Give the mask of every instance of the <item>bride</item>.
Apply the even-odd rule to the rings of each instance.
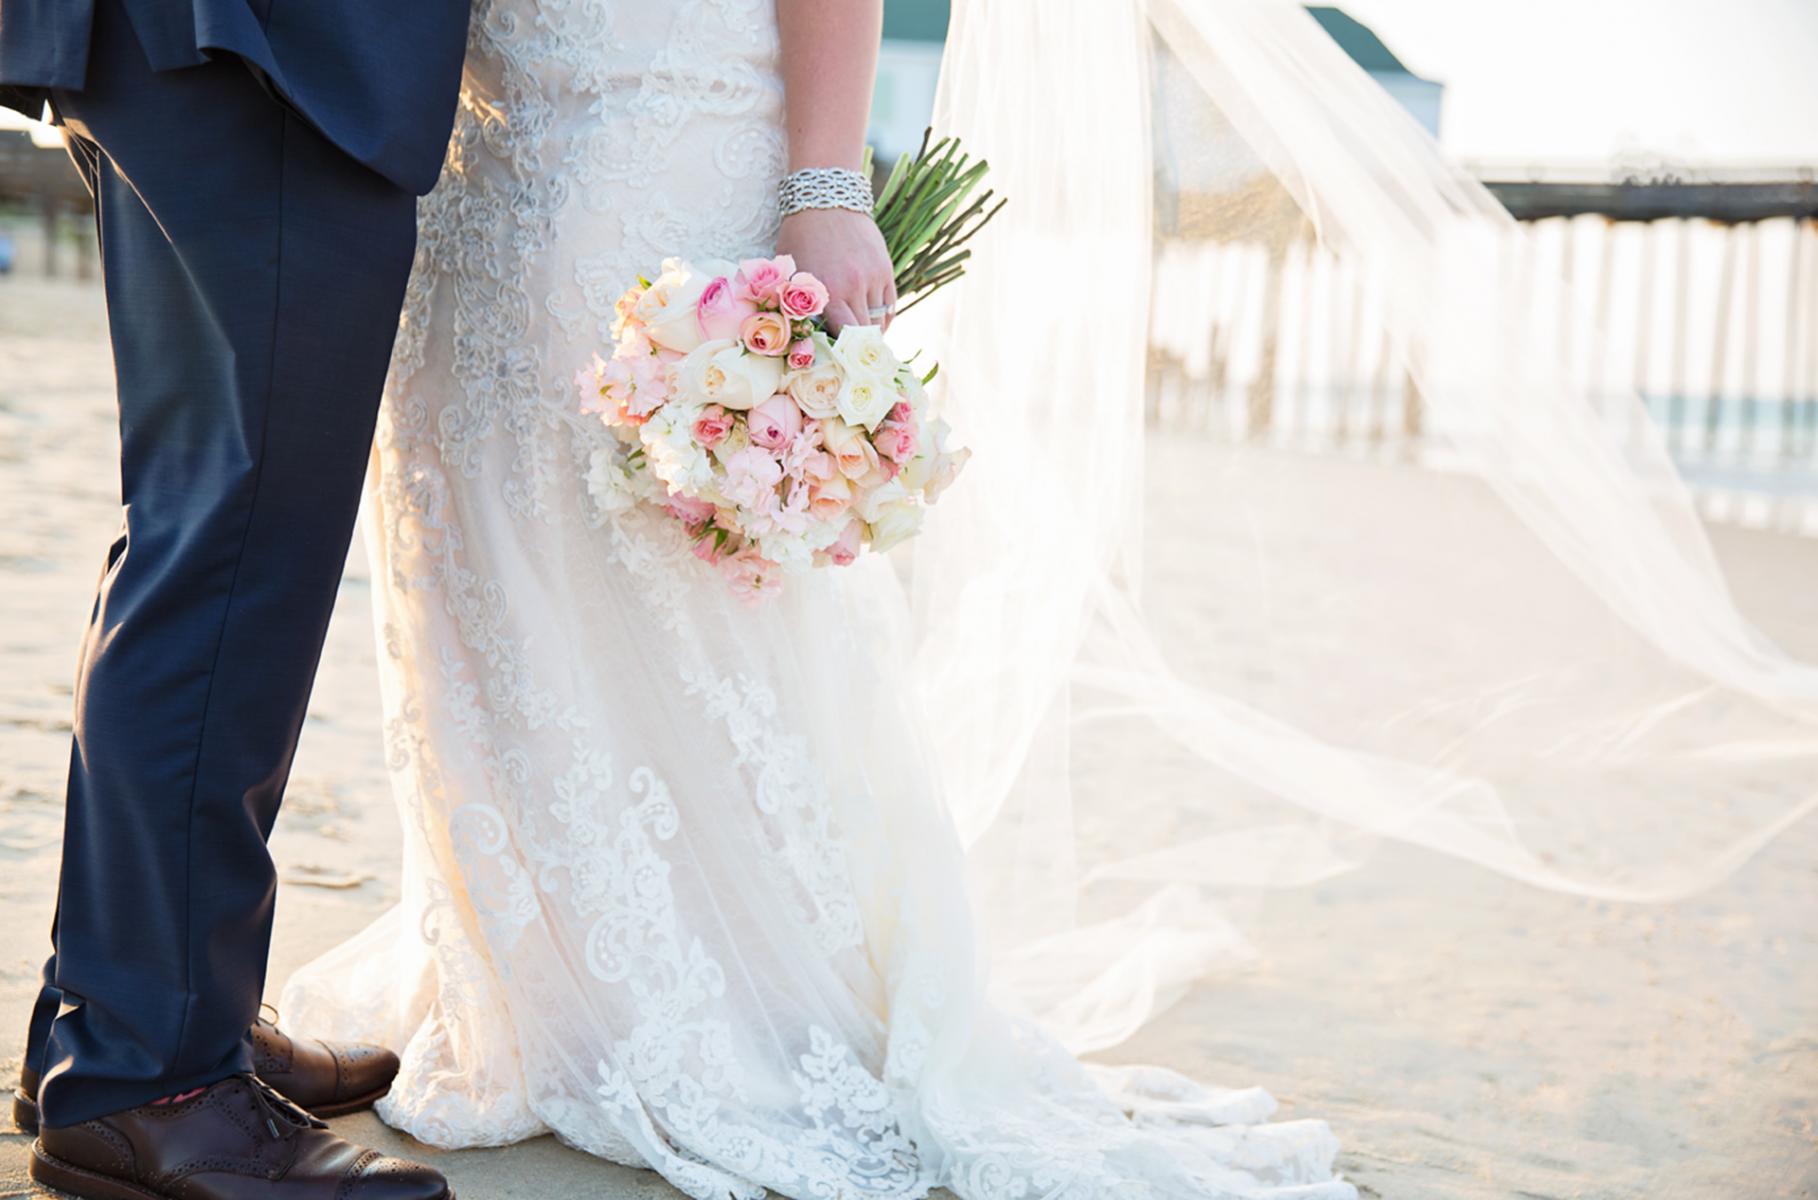
[[[1259,0],[1090,4],[976,0],[956,6],[940,119],[987,153],[1012,206],[951,299],[897,325],[897,340],[934,350],[977,466],[932,517],[905,587],[887,560],[810,573],[758,612],[740,607],[664,519],[598,510],[584,485],[588,456],[611,435],[576,409],[568,379],[607,341],[614,301],[636,275],[672,253],[734,260],[780,250],[833,285],[836,322],[890,321],[890,267],[870,216],[844,207],[778,210],[786,173],[860,165],[882,2],[811,5],[780,0],[476,0],[460,114],[439,188],[420,207],[420,245],[367,487],[388,753],[407,838],[399,906],[293,979],[283,1001],[293,1023],[402,1048],[403,1070],[380,1115],[444,1148],[505,1144],[547,1133],[604,1159],[651,1167],[692,1197],[1052,1197],[1350,1197],[1324,1124],[1270,1121],[1275,1102],[1259,1090],[1213,1090],[1163,1069],[1089,1069],[1074,1053],[1114,1043],[1236,946],[1208,892],[1320,878],[1355,862],[1366,837],[1399,836],[1546,884],[1626,896],[1661,895],[1715,877],[1797,812],[1737,810],[1723,827],[1570,877],[1587,811],[1618,825],[1636,806],[1561,804],[1560,781],[1681,732],[1660,700],[1714,677],[1776,721],[1786,693],[1810,704],[1810,678],[1760,644],[1729,607],[1667,472],[1601,461],[1600,426],[1557,433],[1559,447],[1505,470],[1528,429],[1450,372],[1445,347],[1473,347],[1473,382],[1519,356],[1527,413],[1576,411],[1505,324],[1435,300],[1456,274],[1431,258],[1442,217],[1496,218],[1290,4]],[[1502,725],[1453,678],[1422,711],[1345,730],[1315,704],[1305,733],[1236,684],[1220,696],[1180,681],[1136,618],[1133,457],[1140,445],[1154,210],[1186,196],[1225,196],[1213,237],[1255,236],[1273,213],[1367,267],[1393,260],[1381,307],[1437,414],[1453,403],[1460,449],[1493,444],[1471,467],[1524,522],[1494,527],[1570,604],[1528,618],[1621,635],[1628,692],[1604,674],[1591,695],[1582,654],[1551,676],[1525,645]],[[1083,714],[1108,725],[1140,716],[1199,764],[1182,797],[1145,797],[1067,755]],[[1627,564],[1601,563],[1558,506],[1593,502],[1633,549]],[[1276,798],[1311,816],[1205,825]],[[1623,794],[1659,806],[1698,803],[1690,786]],[[1662,577],[1681,589],[1633,619],[1630,602]],[[1239,545],[1211,536],[1206,551],[1242,567]],[[1385,637],[1372,654],[1436,654]],[[1384,628],[1385,604],[1350,614]]]

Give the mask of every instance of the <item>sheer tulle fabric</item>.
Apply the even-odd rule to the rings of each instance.
[[[956,5],[936,123],[987,157],[1013,208],[981,238],[967,283],[916,313],[905,340],[930,344],[946,368],[948,414],[980,452],[913,559],[919,679],[998,968],[995,996],[1086,1049],[1119,1041],[1196,977],[1243,949],[1230,915],[1262,888],[1306,883],[1358,865],[1382,836],[1462,857],[1541,886],[1625,899],[1667,898],[1714,883],[1818,801],[1818,673],[1772,647],[1736,610],[1686,489],[1636,397],[1595,405],[1554,348],[1565,284],[1525,272],[1507,252],[1512,222],[1307,15],[1287,0],[984,0]],[[1334,447],[1267,415],[1298,400],[1274,379],[1276,344],[1248,334],[1280,312],[1284,338],[1297,332],[1288,263],[1313,262],[1367,284],[1365,321],[1388,348],[1378,369],[1407,384],[1420,403],[1420,438]],[[1245,344],[1255,359],[1235,384],[1238,436],[1144,429],[1144,408],[1181,380],[1215,384],[1212,348]],[[1171,554],[1143,564],[1140,549],[1165,529]]]
[[[636,5],[484,0],[476,6],[463,106],[444,179],[421,213],[422,240],[372,469],[368,526],[390,759],[406,835],[400,905],[289,982],[286,1019],[319,1032],[400,1046],[403,1070],[379,1114],[425,1141],[444,1146],[500,1145],[550,1131],[585,1152],[655,1169],[691,1197],[918,1197],[942,1185],[966,1200],[1354,1196],[1333,1174],[1334,1137],[1316,1121],[1270,1123],[1274,1102],[1257,1090],[1212,1090],[1160,1069],[1094,1075],[1051,1036],[990,1006],[958,837],[912,681],[914,643],[901,584],[881,560],[803,580],[762,611],[742,609],[666,520],[598,512],[583,483],[588,456],[607,432],[576,412],[569,378],[607,338],[614,299],[639,271],[676,251],[734,259],[769,249],[783,148],[772,0],[672,0]]]

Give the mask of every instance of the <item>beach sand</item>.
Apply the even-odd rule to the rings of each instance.
[[[1544,893],[1414,849],[1387,848],[1362,872],[1271,898],[1250,932],[1265,952],[1254,967],[1206,982],[1106,1060],[1161,1062],[1203,1079],[1268,1087],[1290,1115],[1330,1121],[1345,1147],[1340,1165],[1368,1196],[1413,1200],[1519,1197],[1750,1200],[1818,1195],[1818,821],[1805,821],[1716,889],[1681,904],[1630,907]],[[46,942],[56,874],[73,662],[101,556],[117,520],[111,386],[99,292],[90,286],[0,279],[0,1073],[10,1080]],[[268,995],[300,964],[355,932],[394,899],[398,833],[383,768],[365,565],[352,559],[273,851],[283,879]],[[544,1140],[507,1149],[443,1154],[415,1145],[366,1114],[336,1122],[349,1137],[437,1162],[465,1200],[624,1200],[675,1196],[655,1175],[603,1164]],[[1714,539],[1743,606],[1790,649],[1818,659],[1818,540],[1718,528]],[[25,1179],[26,1138],[0,1133],[0,1198],[34,1194]]]

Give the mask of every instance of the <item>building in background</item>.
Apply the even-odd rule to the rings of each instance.
[[[949,0],[885,0],[885,24],[869,136],[880,164],[890,164],[900,154],[916,150],[931,115],[950,10]]]
[[[1373,31],[1336,7],[1309,6],[1309,13],[1369,75],[1403,106],[1435,137],[1439,136],[1444,88],[1443,84],[1417,76],[1405,66]]]

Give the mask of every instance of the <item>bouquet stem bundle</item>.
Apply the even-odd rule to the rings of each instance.
[[[988,188],[974,196],[988,173],[988,162],[973,160],[951,136],[932,142],[932,131],[926,131],[918,152],[899,157],[876,201],[873,215],[891,256],[897,285],[899,314],[905,312],[942,287],[961,277],[972,250],[966,245],[1007,203]]]

